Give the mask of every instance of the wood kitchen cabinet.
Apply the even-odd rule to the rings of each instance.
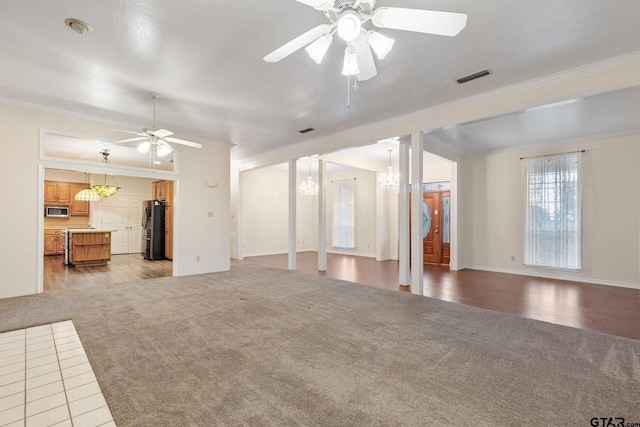
[[[61,235],[61,230],[57,229],[44,229],[44,255],[58,255],[63,254],[63,238]]]
[[[90,216],[90,202],[86,201],[79,201],[74,198],[76,194],[84,189],[88,188],[88,184],[80,183],[70,183],[70,193],[71,197],[70,204],[70,216]]]
[[[173,181],[161,180],[163,181],[154,181],[152,184],[152,193],[155,200],[165,200],[165,257],[170,260],[173,259],[173,205],[173,199],[174,195],[173,186]]]
[[[65,182],[45,181],[44,186],[44,202],[47,204],[57,203],[59,204],[68,205],[71,200],[70,188],[70,184]]]
[[[167,193],[168,187],[174,184],[170,181],[154,181],[152,184],[152,192],[154,200],[167,200]]]

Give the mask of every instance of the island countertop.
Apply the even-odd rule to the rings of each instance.
[[[114,232],[118,230],[113,229],[83,228],[71,228],[65,230],[69,233],[101,233]]]

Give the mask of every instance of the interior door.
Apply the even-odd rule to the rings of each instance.
[[[114,255],[127,253],[128,245],[128,234],[127,230],[128,220],[126,212],[127,203],[126,202],[126,196],[117,195],[105,198],[101,201],[102,215],[102,227],[115,230],[112,234],[111,247],[111,253]]]
[[[142,219],[142,202],[144,198],[139,196],[121,195],[116,195],[102,200],[103,219],[102,223],[104,228],[109,228],[116,231],[112,234],[112,254],[140,253],[142,251],[141,247]]]
[[[129,219],[128,226],[128,253],[141,253],[142,251],[141,243],[142,235],[142,204],[145,199],[144,197],[131,196],[131,198],[128,210]]]

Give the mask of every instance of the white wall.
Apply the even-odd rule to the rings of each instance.
[[[173,259],[175,271],[178,276],[201,274],[211,272],[230,270],[230,181],[230,158],[229,147],[203,144],[201,149],[185,149],[180,152],[179,163],[179,178],[174,184],[176,207],[174,211],[174,248],[178,256]],[[218,182],[216,187],[209,186],[208,182]]]
[[[282,253],[288,252],[288,174],[275,172],[259,169],[242,173],[242,184],[240,190],[242,201],[242,247],[244,256],[249,256]]]
[[[1,161],[0,180],[3,187],[3,203],[19,209],[19,215],[13,210],[0,210],[0,298],[37,293],[38,255],[41,251],[38,225],[40,218],[42,200],[38,194],[39,180],[39,161],[38,156],[40,127],[68,134],[91,135],[100,138],[112,139],[116,137],[100,123],[15,107],[0,105],[0,119],[3,135],[0,145],[6,154]],[[202,150],[180,150],[180,172],[178,176],[183,185],[177,190],[178,204],[176,212],[179,241],[177,248],[178,258],[173,260],[178,266],[178,274],[185,275],[225,270],[229,269],[229,146],[207,144]],[[215,195],[204,189],[203,180],[214,178],[220,183]],[[216,214],[212,220],[192,221],[192,216],[198,216],[211,210]],[[203,254],[198,266],[192,260],[186,261],[182,256],[191,256],[197,251]]]
[[[635,135],[543,146],[533,146],[476,155],[469,155],[464,158],[459,169],[462,182],[459,187],[463,206],[459,214],[461,222],[461,262],[464,267],[575,280],[640,288],[640,252],[639,235],[640,201],[637,188],[640,178],[638,163],[640,156],[640,135]],[[582,211],[583,251],[583,269],[580,273],[527,267],[523,265],[524,244],[523,232],[524,214],[524,187],[521,157],[526,157],[583,150],[584,186]]]
[[[452,162],[443,159],[441,160],[430,158],[424,159],[423,168],[423,182],[427,183],[434,182],[445,182],[452,181]]]

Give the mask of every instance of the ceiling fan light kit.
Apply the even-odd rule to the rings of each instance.
[[[156,128],[156,102],[160,95],[152,91],[150,94],[153,100],[153,124],[152,128],[143,128],[143,132],[135,132],[118,129],[115,130],[122,132],[138,135],[137,137],[119,141],[115,143],[125,143],[142,141],[137,148],[140,153],[145,154],[150,153],[149,165],[153,168],[157,165],[155,158],[166,156],[175,150],[168,142],[183,145],[195,148],[201,148],[202,144],[172,137],[173,133],[169,130]]]
[[[374,31],[368,31],[368,40],[369,44],[379,59],[383,60],[392,49],[395,40],[394,40],[379,33]]]
[[[376,27],[455,37],[466,25],[467,15],[462,13],[391,7],[375,8],[375,0],[296,0],[323,12],[332,23],[319,25],[290,41],[262,58],[267,62],[277,62],[304,47],[311,58],[319,64],[333,40],[332,35],[336,32],[347,43],[342,74],[349,76],[355,75],[358,81],[368,80],[377,75],[373,51],[380,61],[387,56],[393,47],[394,40],[374,31],[365,29],[363,25],[369,21]]]
[[[318,64],[320,64],[325,54],[332,42],[333,38],[331,34],[325,34],[309,45],[305,49],[310,57]]]
[[[342,74],[348,76],[357,75],[360,71],[358,67],[358,63],[356,53],[354,48],[350,45],[348,45],[345,50],[345,54],[344,58]]]
[[[348,43],[356,39],[360,35],[361,27],[361,22],[357,12],[352,9],[347,9],[340,13],[340,17],[337,23],[337,30],[338,34],[344,41]]]

